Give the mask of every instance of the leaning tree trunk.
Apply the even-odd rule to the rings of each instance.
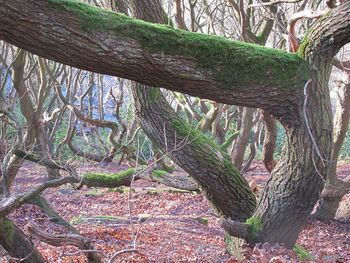
[[[237,220],[243,220],[249,217],[254,210],[255,206],[255,198],[246,181],[232,165],[228,156],[220,150],[218,146],[212,140],[193,128],[180,118],[171,107],[166,100],[159,89],[144,86],[137,84],[133,89],[133,93],[135,102],[136,114],[140,119],[143,130],[152,141],[166,153],[183,169],[194,178],[203,192],[216,209],[219,214],[227,218],[234,218]]]
[[[192,177],[194,178],[205,195],[220,215],[229,218],[240,220],[244,220],[248,218],[254,210],[256,202],[247,182],[240,174],[231,163],[227,155],[221,151],[219,147],[212,141],[201,133],[193,128],[180,118],[166,100],[159,89],[135,84],[132,91],[134,96],[136,113],[140,120],[143,130],[151,140],[167,154],[183,169]],[[159,1],[153,1],[151,6],[149,1],[141,0],[132,1],[135,15],[145,20],[154,22],[165,23],[167,17]]]
[[[273,171],[260,200],[256,211],[253,217],[247,221],[248,227],[245,238],[252,242],[276,242],[283,243],[290,247],[295,243],[303,223],[305,222],[319,197],[324,185],[331,161],[332,135],[332,115],[328,85],[332,59],[342,46],[349,42],[350,22],[349,12],[350,8],[350,2],[346,2],[338,8],[331,11],[316,23],[301,45],[298,54],[307,60],[310,66],[310,80],[304,84],[304,95],[300,99],[295,109],[295,114],[282,122],[286,131],[286,145],[280,162]],[[247,224],[241,227],[247,229]],[[231,231],[231,233],[237,234],[238,232]]]
[[[235,222],[224,222],[223,227],[232,235],[242,237],[251,243],[261,242],[284,243],[288,248],[293,246],[303,225],[311,212],[321,193],[328,170],[331,153],[332,131],[332,120],[331,107],[328,86],[328,81],[330,73],[330,58],[325,57],[315,62],[315,57],[309,61],[318,70],[311,70],[311,80],[305,84],[306,97],[300,99],[300,103],[296,110],[295,119],[288,123],[283,123],[286,131],[286,143],[280,161],[272,172],[271,177],[268,181],[254,214],[244,225],[237,226]]]
[[[334,117],[333,139],[332,160],[330,164],[330,168],[325,187],[322,193],[322,197],[320,200],[315,212],[312,217],[319,220],[332,220],[335,216],[340,202],[345,194],[349,193],[350,182],[346,182],[337,178],[337,174],[336,170],[337,166],[337,162],[341,147],[346,137],[350,118],[350,73],[345,73],[347,78],[338,85],[338,98],[335,116]]]
[[[31,241],[27,238],[25,234],[9,220],[5,218],[0,218],[0,245],[8,252],[11,257],[15,258],[20,259],[25,263],[44,263],[45,261],[36,249]]]

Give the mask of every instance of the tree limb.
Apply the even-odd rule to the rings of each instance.
[[[168,89],[225,103],[262,108],[281,115],[281,107],[290,112],[297,96],[301,94],[301,83],[308,79],[307,64],[295,54],[229,40],[219,37],[193,33],[140,21],[122,15],[107,11],[73,0],[30,0],[26,1],[16,0],[10,1],[0,0],[0,38],[43,57],[49,58],[68,65],[105,74],[131,79],[150,86],[163,87]]]
[[[44,183],[37,187],[33,190],[29,192],[12,194],[12,195],[7,198],[2,199],[0,202],[0,217],[2,217],[6,215],[23,204],[28,202],[28,201],[42,192],[46,189],[49,188],[53,188],[68,183],[72,183],[77,181],[77,178],[72,176],[67,176],[69,177],[63,177],[59,179],[49,181]]]
[[[32,223],[28,223],[27,229],[30,235],[33,236],[39,240],[53,246],[74,246],[80,249],[85,251],[88,255],[89,262],[95,262],[93,263],[102,262],[98,254],[103,252],[95,250],[91,244],[89,239],[77,234],[52,234],[48,233],[36,226]]]

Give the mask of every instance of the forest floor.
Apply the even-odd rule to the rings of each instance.
[[[298,262],[298,258],[293,251],[277,245],[260,244],[252,248],[245,246],[236,249],[236,256],[232,256],[226,252],[224,240],[224,232],[220,225],[220,219],[216,216],[203,196],[198,193],[180,193],[168,191],[169,187],[140,180],[134,183],[131,202],[128,189],[124,187],[120,192],[112,189],[104,189],[84,188],[77,190],[68,185],[55,189],[49,189],[44,192],[44,196],[55,210],[66,220],[74,224],[81,234],[91,239],[95,249],[102,251],[104,261],[118,251],[132,248],[132,229],[137,236],[137,251],[119,254],[115,262]],[[350,223],[334,221],[329,223],[313,222],[309,221],[301,233],[297,242],[309,251],[313,258],[310,262],[350,262]],[[50,221],[48,217],[36,206],[27,204],[14,211],[10,216],[24,231],[28,222],[33,223],[50,233],[67,233],[65,228]],[[45,177],[46,171],[41,167],[26,163],[21,169],[12,191],[25,191],[40,183]],[[63,256],[77,249],[73,247],[53,247],[44,243],[33,240],[39,250],[48,262],[86,262],[85,255]],[[249,172],[246,177],[248,181],[255,180],[261,188],[268,178],[268,174],[260,163],[254,163],[255,169]],[[79,166],[78,172],[96,171],[112,173],[126,169],[126,165],[119,166],[113,165],[103,166],[89,164]],[[120,221],[120,217],[128,218],[131,210],[132,215],[143,219],[141,223],[137,222],[131,225],[126,222]],[[350,170],[350,165],[341,165],[338,173],[348,174]]]

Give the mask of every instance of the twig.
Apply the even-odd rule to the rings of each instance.
[[[126,253],[135,253],[139,252],[135,249],[123,249],[125,250],[121,250],[115,253],[112,257],[108,262],[111,263],[113,263],[116,258],[120,255]]]
[[[301,2],[301,0],[274,0],[276,1],[266,2],[260,2],[260,0],[258,4],[252,4],[248,6],[248,8],[252,8],[264,6],[270,6],[282,3],[287,3],[289,4]]]

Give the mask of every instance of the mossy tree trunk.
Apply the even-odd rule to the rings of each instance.
[[[255,206],[255,198],[246,181],[239,173],[230,162],[229,157],[224,153],[220,149],[211,139],[205,137],[203,133],[194,129],[179,117],[169,104],[158,88],[147,87],[136,83],[132,90],[134,97],[135,111],[140,120],[143,130],[152,141],[162,149],[164,153],[170,153],[170,157],[193,178],[194,178],[205,195],[219,214],[227,218],[234,218],[238,220],[244,220],[248,218],[254,210]],[[167,23],[167,16],[162,8],[160,1],[156,0],[150,6],[150,1],[142,0],[134,0],[132,3],[134,12],[138,17],[150,22]]]
[[[51,58],[67,64],[85,69],[135,80],[147,85],[152,85],[211,99],[219,102],[250,107],[257,107],[266,110],[281,121],[287,132],[287,143],[282,161],[274,169],[254,216],[249,222],[256,227],[247,238],[256,241],[282,242],[289,246],[293,245],[301,227],[307,218],[323,187],[323,181],[320,175],[326,176],[329,164],[332,139],[332,116],[330,107],[329,92],[327,86],[331,59],[342,46],[350,41],[350,1],[332,10],[315,24],[308,37],[302,44],[300,54],[305,60],[297,55],[253,45],[225,40],[221,38],[192,33],[137,21],[120,15],[106,12],[75,1],[46,0],[10,1],[0,0],[0,38],[25,48],[42,56]],[[187,137],[194,141],[201,138],[197,133],[173,119],[165,119],[165,123],[172,123],[183,138]],[[189,149],[186,154],[193,155],[197,167],[208,167],[212,164]],[[197,140],[197,149],[211,153],[215,146],[205,140]],[[304,101],[303,91],[306,83],[309,78],[313,81],[307,85],[307,97],[306,110],[308,122],[305,122],[303,109]],[[144,103],[151,103],[162,97],[158,91],[148,90],[150,97]],[[215,162],[222,162],[223,167],[227,166],[224,158],[215,151]],[[148,118],[162,118],[162,112],[154,111]],[[153,131],[155,135],[163,134],[163,128]],[[179,162],[184,159],[184,155],[175,157]],[[244,190],[244,184],[232,186]],[[233,179],[241,180],[234,171]],[[167,144],[169,149],[174,147],[174,142]],[[139,116],[146,117],[146,112],[139,112]],[[32,13],[40,13],[41,17],[33,16]],[[217,179],[212,174],[210,180]]]
[[[216,209],[217,212],[224,217],[239,220],[244,220],[248,218],[254,210],[256,204],[254,195],[251,191],[247,182],[232,164],[226,153],[222,152],[218,146],[210,139],[194,128],[189,125],[178,116],[165,99],[160,90],[156,88],[147,87],[137,84],[133,89],[133,93],[135,102],[136,114],[140,119],[142,127],[144,131],[152,141],[166,153],[183,169],[196,181],[203,192]]]
[[[20,229],[9,220],[5,218],[0,218],[0,245],[8,252],[11,257],[19,259],[24,259],[20,262],[29,263],[44,263],[45,261],[36,249],[33,244]]]
[[[246,238],[253,242],[277,242],[284,243],[289,247],[293,246],[300,230],[310,213],[319,197],[329,170],[331,161],[332,137],[333,127],[332,122],[333,118],[331,108],[328,86],[332,58],[342,46],[350,41],[348,34],[350,30],[350,19],[348,15],[350,2],[338,8],[316,23],[302,44],[299,54],[309,62],[311,70],[310,80],[304,86],[305,95],[300,98],[296,114],[291,116],[295,119],[289,124],[282,121],[286,131],[287,140],[282,159],[275,169],[274,169],[260,200],[256,211],[252,219],[248,221],[250,229]]]

